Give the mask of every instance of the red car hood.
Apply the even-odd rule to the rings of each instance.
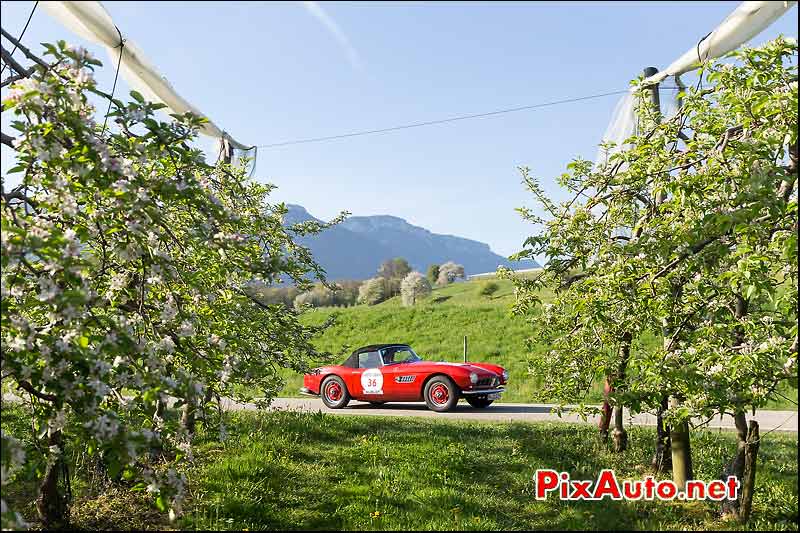
[[[463,363],[445,362],[423,361],[408,364],[415,366],[420,365],[437,367],[438,366],[451,366],[460,367],[468,371],[476,373],[480,375],[488,372],[502,377],[503,367],[496,365],[485,363]]]

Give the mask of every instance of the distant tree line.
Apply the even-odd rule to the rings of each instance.
[[[318,282],[309,290],[301,292],[295,286],[277,287],[267,285],[263,283],[252,283],[248,288],[250,295],[265,305],[282,305],[288,308],[298,308],[308,305],[312,307],[348,307],[356,305],[375,305],[399,295],[404,305],[414,305],[431,293],[434,285],[443,286],[465,278],[464,266],[451,261],[441,265],[435,264],[428,266],[427,275],[413,271],[407,260],[401,257],[385,260],[378,268],[376,277],[365,280],[335,280],[332,289]]]

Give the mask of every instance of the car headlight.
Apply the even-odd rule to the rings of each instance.
[[[507,370],[503,370],[502,375],[502,379],[504,382],[508,380],[509,375]]]
[[[476,373],[472,372],[469,377],[472,384],[476,384],[478,381],[478,376]]]

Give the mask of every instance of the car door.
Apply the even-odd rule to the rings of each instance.
[[[383,370],[383,362],[380,355],[377,351],[358,353],[358,368],[353,370],[347,383],[348,389],[353,397],[358,399],[384,401],[386,396],[384,388],[385,382]]]
[[[386,377],[384,386],[388,394],[397,401],[411,401],[418,400],[420,396],[419,390],[420,374],[414,363],[407,363],[403,361],[414,352],[406,354],[404,349],[401,348],[394,351],[392,358],[393,361],[400,361],[384,367],[384,376]]]

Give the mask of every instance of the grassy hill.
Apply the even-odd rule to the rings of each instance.
[[[320,308],[307,313],[304,318],[309,323],[319,324],[332,314],[337,315],[337,322],[316,343],[318,347],[335,353],[348,352],[360,346],[374,343],[393,342],[409,343],[424,359],[455,362],[463,360],[463,336],[468,336],[468,358],[477,361],[496,363],[504,366],[510,373],[510,386],[503,399],[512,402],[530,401],[538,380],[528,374],[527,353],[524,342],[531,330],[522,320],[510,318],[510,308],[514,298],[511,281],[497,280],[500,289],[491,297],[478,295],[484,281],[469,281],[435,289],[430,297],[414,307],[403,307],[398,296],[375,306],[359,306],[347,308]],[[286,375],[287,385],[284,394],[292,397],[302,385],[302,376]],[[544,350],[544,345],[536,348]]]
[[[510,311],[514,298],[511,281],[494,280],[500,288],[491,298],[478,294],[486,280],[478,280],[457,283],[435,289],[430,297],[413,307],[402,307],[399,296],[375,306],[358,306],[347,308],[319,308],[306,313],[302,319],[308,323],[320,324],[332,314],[336,314],[336,324],[328,329],[315,343],[321,349],[340,354],[341,361],[355,348],[374,343],[397,342],[410,344],[419,355],[428,360],[457,362],[463,360],[463,336],[468,336],[468,356],[470,360],[494,363],[504,366],[510,372],[510,382],[502,400],[506,402],[529,402],[541,380],[528,372],[528,358],[533,353],[540,353],[548,348],[544,345],[535,345],[532,352],[526,349],[525,340],[531,333],[530,327],[523,320],[511,316]],[[302,376],[287,371],[284,375],[287,383],[282,396],[297,396],[302,383]],[[598,382],[589,393],[589,401],[600,402],[602,398],[602,384]],[[783,399],[772,403],[773,408],[793,409],[797,406]],[[779,391],[790,398],[796,396],[796,392],[782,386]],[[660,339],[654,336],[644,342],[661,343]],[[542,297],[545,302],[550,295],[543,293]]]

